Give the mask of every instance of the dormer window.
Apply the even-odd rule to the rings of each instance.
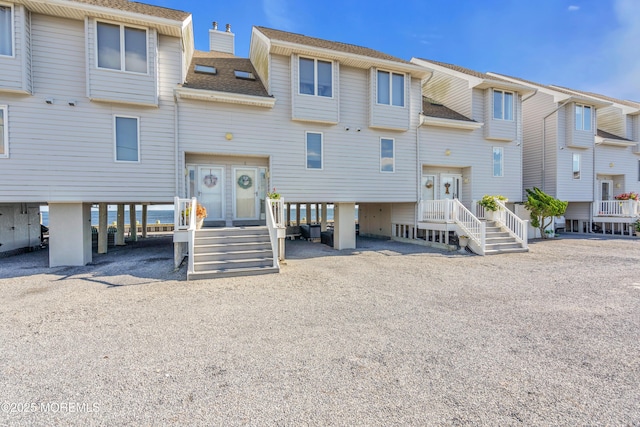
[[[512,92],[508,92],[494,89],[493,92],[493,118],[499,120],[513,120],[513,101],[514,95]]]
[[[404,107],[405,103],[405,76],[402,74],[393,73],[384,71],[377,70],[377,103],[380,104]]]
[[[591,131],[591,107],[583,105],[576,104],[575,109],[575,119],[576,125],[575,129],[578,130]]]
[[[10,6],[0,4],[0,56],[13,56],[13,8]]]
[[[332,62],[306,58],[299,58],[299,93],[302,94],[326,97],[332,97]]]
[[[135,28],[127,26],[102,22],[97,22],[97,67],[101,68],[147,74],[147,33],[145,29]]]
[[[206,65],[196,64],[194,68],[194,72],[197,73],[215,75],[217,74],[217,70],[215,67]]]
[[[239,79],[250,80],[256,80],[255,76],[250,72],[238,70],[234,70],[235,77]]]

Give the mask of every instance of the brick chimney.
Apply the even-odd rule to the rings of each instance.
[[[231,24],[226,24],[226,31],[218,31],[218,23],[214,21],[213,24],[213,28],[209,30],[210,51],[224,52],[225,53],[235,54],[234,44],[234,40],[235,36],[231,31]]]

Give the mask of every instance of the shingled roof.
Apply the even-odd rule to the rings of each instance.
[[[70,0],[73,2],[115,9],[151,16],[163,18],[171,20],[182,21],[188,18],[191,14],[183,11],[157,6],[126,0]]]
[[[195,51],[188,72],[186,81],[182,86],[186,88],[232,93],[255,96],[270,97],[249,59],[236,57],[230,54],[218,52],[211,52]],[[195,72],[195,65],[201,65],[215,67],[218,72],[214,75],[203,73]],[[235,76],[235,70],[252,73],[256,80],[241,79]]]
[[[430,98],[423,96],[422,104],[423,110],[422,114],[425,116],[445,119],[462,121],[475,122],[475,121],[453,110]]]
[[[619,136],[605,131],[601,129],[597,129],[597,136],[601,137],[606,139],[617,140],[632,142],[632,140],[625,138]]]
[[[555,85],[550,86],[555,89],[559,88],[574,92],[588,96],[599,98],[603,100],[631,107],[640,109],[640,103],[632,101],[618,99],[604,95],[591,92],[583,91],[578,90],[564,87]]]
[[[351,54],[359,55],[372,58],[377,59],[395,62],[403,64],[411,64],[410,62],[384,53],[373,49],[345,43],[321,39],[300,34],[287,32],[279,30],[258,26],[254,27],[269,38],[275,40],[296,44],[331,50]]]
[[[513,84],[507,80],[491,75],[456,65],[428,59],[416,58],[445,68],[465,74],[485,80],[491,80],[498,81]]]

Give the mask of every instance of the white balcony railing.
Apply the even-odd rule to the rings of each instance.
[[[284,199],[271,199],[267,198],[265,201],[266,209],[266,222],[269,233],[273,256],[273,267],[279,267],[279,261],[284,259],[284,240],[286,233],[284,209]]]
[[[600,200],[593,203],[593,215],[597,217],[636,217],[640,216],[640,202],[633,200],[610,200],[604,201]]]

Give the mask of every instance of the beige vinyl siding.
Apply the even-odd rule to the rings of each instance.
[[[254,28],[251,39],[250,54],[250,59],[258,75],[265,86],[268,93],[272,95],[269,68],[269,53],[267,44],[262,36],[257,35],[256,31]]]
[[[484,138],[501,141],[512,141],[517,139],[517,132],[516,123],[518,115],[519,105],[519,97],[517,93],[513,93],[513,101],[514,107],[513,116],[513,120],[509,120],[495,119],[493,116],[493,98],[494,96],[493,89],[489,88],[484,91],[485,112],[484,117]]]
[[[299,77],[299,55],[292,55],[291,60],[291,79],[292,119],[294,120],[335,124],[339,122],[340,67],[339,63],[319,58],[304,57],[303,58],[324,60],[332,63],[332,97],[325,97],[321,96],[300,94],[299,87],[300,82]]]
[[[13,5],[13,14],[14,34],[13,32],[14,45],[13,56],[0,56],[0,93],[3,91],[14,91],[31,93],[30,44],[29,12],[21,5]]]
[[[545,93],[539,92],[522,104],[523,122],[523,189],[529,189],[534,187],[543,188],[542,149],[542,125],[543,117],[553,110],[553,98]],[[555,145],[555,132],[551,131],[547,128],[547,138],[551,138],[551,144]],[[548,125],[555,124],[556,117],[553,115],[545,120]]]
[[[391,222],[394,224],[414,224],[416,219],[416,203],[394,203],[391,207]]]
[[[90,99],[103,101],[140,104],[154,106],[158,104],[157,69],[157,50],[158,36],[156,30],[151,28],[147,28],[147,74],[135,73],[97,68],[96,49],[96,19],[87,19],[86,26],[88,57],[89,80],[88,95]],[[177,79],[175,83],[181,80]]]
[[[576,202],[589,202],[593,200],[593,187],[594,183],[593,164],[593,150],[584,150],[572,148],[564,148],[566,149],[557,151],[557,181],[555,197],[565,201]],[[580,155],[580,162],[581,166],[580,171],[581,179],[574,179],[572,169],[574,153]]]
[[[596,163],[595,170],[596,176],[610,176],[614,182],[613,195],[615,195],[626,192],[640,192],[640,183],[638,180],[638,164],[640,156],[633,154],[634,147],[619,147],[613,146],[601,145],[596,147]],[[599,189],[595,196],[595,198],[599,198]],[[620,184],[620,188],[615,188],[615,184]]]
[[[402,107],[398,106],[377,104],[377,68],[371,68],[369,77],[370,81],[369,86],[369,106],[370,110],[369,121],[369,126],[373,128],[377,128],[393,130],[409,130],[410,124],[410,93],[412,85],[412,80],[410,75],[404,75],[405,105]],[[363,98],[366,92],[362,94]],[[380,70],[383,71],[391,71],[389,70]]]
[[[599,108],[597,111],[598,125],[600,129],[614,134],[621,137],[627,137],[628,133],[627,132],[627,124],[626,115],[623,114],[620,108],[613,106],[607,106],[609,107]]]
[[[466,80],[435,71],[432,77],[424,88],[423,94],[441,103],[457,112],[480,122],[484,121],[484,116],[474,116],[475,104],[475,89],[474,92],[474,98],[472,103],[472,89],[469,88],[469,82]],[[484,97],[479,98],[482,101]]]
[[[569,202],[567,209],[564,216],[568,219],[575,220],[589,220],[590,218],[591,203],[585,202]]]
[[[15,95],[0,98],[0,104],[8,104],[10,111],[10,143],[11,157],[4,162],[0,171],[0,182],[7,183],[0,194],[0,201],[26,202],[30,201],[87,202],[141,201],[171,203],[175,192],[174,155],[174,126],[173,89],[181,74],[181,44],[178,38],[162,37],[158,52],[162,63],[160,108],[143,109],[133,106],[91,102],[86,97],[85,22],[33,14],[32,19],[33,79],[36,96],[27,98]],[[115,163],[114,158],[113,114],[140,117],[140,163]],[[70,100],[78,101],[76,106],[68,106]],[[44,99],[53,99],[53,105],[46,104]]]
[[[271,109],[203,101],[179,100],[179,148],[182,158],[184,153],[219,154],[238,156],[270,156],[270,187],[275,186],[285,199],[300,202],[415,202],[416,198],[416,149],[415,132],[394,132],[371,129],[367,126],[367,94],[369,70],[340,66],[340,97],[341,125],[332,125],[291,121],[291,79],[290,58],[273,54],[271,68],[272,91],[277,100],[275,107]],[[323,170],[307,170],[305,155],[305,131],[323,132]],[[380,171],[379,137],[395,138],[396,172],[383,174]],[[418,81],[411,86],[415,97],[419,98],[420,90]],[[417,102],[410,102],[408,107],[417,119]],[[227,132],[234,134],[231,142],[224,139]],[[349,124],[350,130],[346,131],[343,124]]]

